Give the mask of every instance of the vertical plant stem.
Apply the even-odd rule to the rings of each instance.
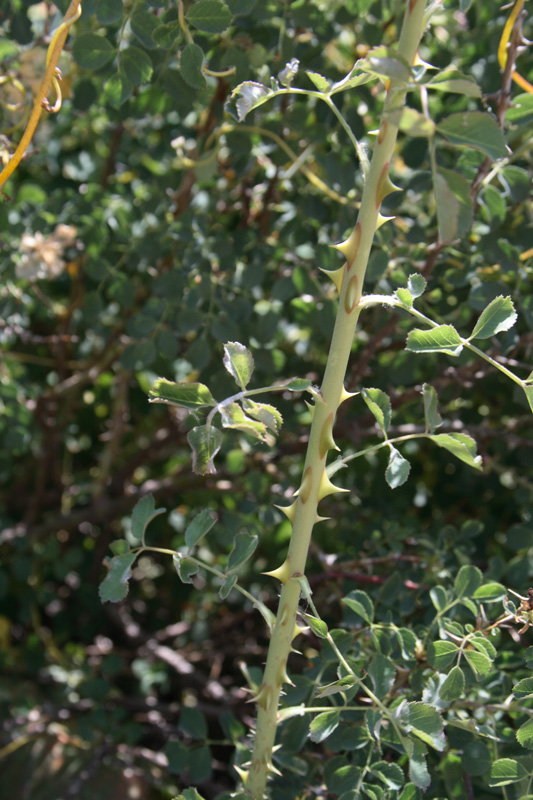
[[[277,617],[271,639],[262,683],[255,694],[258,708],[254,747],[251,764],[248,772],[240,770],[247,792],[256,800],[264,799],[268,775],[273,772],[272,755],[276,732],[278,707],[282,684],[288,682],[287,663],[293,640],[300,630],[296,622],[300,595],[299,577],[304,574],[309,545],[314,524],[320,520],[317,510],[318,502],[328,495],[341,490],[330,482],[325,470],[328,450],[335,448],[332,432],[337,407],[349,396],[344,390],[344,381],[357,321],[360,313],[359,303],[368,260],[376,229],[385,221],[379,213],[382,201],[394,188],[389,177],[389,167],[397,136],[399,119],[403,110],[407,89],[405,84],[392,80],[388,89],[381,122],[355,228],[347,240],[336,247],[345,255],[346,263],[333,276],[340,293],[337,316],[321,390],[316,397],[302,481],[294,503],[284,510],[292,525],[292,534],[287,557],[282,566],[270,574],[282,581],[282,588]],[[424,27],[425,0],[408,0],[398,47],[399,54],[409,63],[413,63]]]

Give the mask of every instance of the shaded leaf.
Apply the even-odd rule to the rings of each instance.
[[[186,16],[186,20],[202,32],[219,34],[224,32],[230,24],[232,19],[232,15],[230,10],[227,5],[219,0],[198,0],[189,7]]]
[[[393,662],[385,655],[378,653],[373,658],[368,668],[368,674],[372,682],[374,692],[379,699],[383,699],[388,692],[392,689],[396,675],[396,668]]]
[[[131,46],[124,49],[119,52],[119,62],[120,70],[131,84],[137,86],[149,81],[153,71],[152,63],[147,53],[136,46]]]
[[[296,378],[291,380],[286,384],[284,384],[284,388],[290,391],[297,392],[301,392],[306,390],[312,387],[312,382],[307,379],[302,379]]]
[[[465,687],[465,677],[463,671],[457,664],[450,671],[440,688],[439,693],[441,699],[446,702],[452,702],[459,699],[463,696]]]
[[[202,70],[204,56],[202,48],[194,43],[188,43],[182,50],[180,58],[180,72],[183,78],[190,87],[197,89],[203,89],[206,85],[206,80]]]
[[[431,777],[427,768],[426,757],[427,750],[422,741],[413,740],[411,743],[412,747],[412,751],[409,755],[409,776],[414,785],[425,792],[431,782]]]
[[[131,535],[138,540],[144,542],[145,531],[147,526],[152,519],[166,511],[166,508],[161,508],[155,509],[155,501],[152,494],[148,494],[139,500],[132,511],[131,518]]]
[[[394,763],[390,763],[385,761],[379,761],[372,764],[371,763],[370,772],[381,780],[389,789],[398,790],[404,785],[405,779],[403,771],[399,765]]]
[[[237,582],[237,575],[228,575],[219,590],[219,595],[221,599],[226,599],[234,587]]]
[[[354,590],[342,599],[342,602],[369,624],[372,624],[374,611],[372,600],[367,593],[361,590]]]
[[[91,70],[96,70],[108,63],[115,55],[115,50],[109,41],[103,37],[93,33],[86,33],[78,36],[74,39],[72,50],[74,58],[80,67]]]
[[[242,533],[237,533],[234,539],[233,547],[228,559],[226,572],[228,573],[237,569],[248,560],[255,550],[258,544],[259,540],[258,536],[244,532]]]
[[[435,429],[442,424],[442,419],[438,410],[438,396],[436,391],[433,387],[426,383],[423,383],[422,392],[424,407],[424,412],[426,428],[426,432],[433,433]]]
[[[470,147],[480,150],[493,160],[505,157],[508,153],[504,137],[495,117],[487,112],[473,111],[453,113],[439,122],[436,129],[449,140],[451,144]]]
[[[187,438],[193,452],[193,471],[199,474],[213,474],[217,471],[214,465],[214,458],[219,451],[222,443],[222,434],[220,430],[210,425],[196,426],[188,433]]]
[[[462,175],[455,171],[439,168],[434,175],[434,185],[439,233],[439,242],[444,243],[449,242],[467,233],[471,226],[473,214],[473,205],[471,197],[471,188],[469,183]]]
[[[252,376],[254,368],[254,360],[251,352],[243,345],[238,342],[229,342],[224,345],[224,353],[223,362],[226,369],[234,379],[240,388],[244,390],[248,384]]]
[[[199,568],[198,564],[186,556],[178,555],[173,555],[173,563],[180,580],[185,584],[192,584],[193,582],[192,578],[198,573]]]
[[[203,509],[194,518],[188,526],[185,532],[185,543],[190,548],[196,545],[211,529],[214,525],[217,519],[217,515],[212,511],[208,509]]]
[[[454,582],[454,587],[457,597],[471,597],[481,585],[483,577],[480,569],[473,565],[463,565],[459,570]]]
[[[139,553],[128,553],[123,555],[119,555],[112,558],[109,564],[109,572],[101,583],[99,589],[99,595],[102,602],[118,602],[122,600],[127,596],[128,590],[128,582],[131,576],[131,568],[138,554]]]

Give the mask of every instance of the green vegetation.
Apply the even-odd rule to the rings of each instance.
[[[503,13],[494,3],[379,0],[225,0],[104,0],[65,4],[0,3],[0,113],[2,160],[0,331],[1,614],[0,781],[34,800],[136,797],[193,800],[330,798],[383,800],[525,798],[533,795],[533,650],[527,641],[533,616],[531,513],[533,266],[531,201],[533,100],[523,0]]]

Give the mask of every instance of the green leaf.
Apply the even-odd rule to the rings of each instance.
[[[96,70],[108,63],[115,55],[115,50],[109,41],[103,37],[92,33],[86,33],[78,36],[74,39],[72,50],[74,58],[79,66],[85,69]]]
[[[199,568],[198,564],[186,556],[178,555],[173,555],[173,563],[180,580],[185,584],[192,584],[193,582],[192,578],[198,573]]]
[[[199,30],[206,33],[210,33],[219,34],[224,32],[232,22],[232,15],[230,10],[227,5],[219,0],[198,0],[189,7],[186,16],[186,21],[192,24]]]
[[[132,95],[133,86],[122,73],[116,73],[110,77],[104,86],[104,92],[108,101],[113,108],[118,109]]]
[[[122,18],[124,11],[123,0],[99,0],[95,8],[96,14],[98,21],[104,25],[113,24]]]
[[[152,494],[148,494],[140,499],[135,506],[131,515],[131,535],[137,540],[144,542],[145,531],[147,526],[152,519],[166,511],[166,508],[161,508],[155,509],[155,502]]]
[[[391,489],[394,489],[404,484],[407,480],[410,472],[411,466],[409,461],[403,457],[397,449],[391,445],[389,445],[390,451],[389,462],[385,474],[386,480]]]
[[[461,759],[461,763],[464,770],[471,776],[482,775],[490,770],[493,760],[490,749],[483,742],[477,741],[472,741],[465,745]]]
[[[428,661],[435,669],[440,670],[446,669],[454,660],[459,649],[457,645],[450,641],[436,641],[432,642],[429,642],[427,649],[427,657]]]
[[[102,602],[119,602],[127,596],[128,590],[128,582],[131,576],[131,568],[138,554],[139,553],[127,553],[127,554],[115,556],[109,563],[109,572],[101,583],[99,589],[99,595]]]
[[[187,84],[196,89],[203,89],[206,85],[206,79],[202,69],[204,58],[204,54],[202,48],[193,43],[188,43],[181,52],[180,61],[180,73]]]
[[[358,61],[346,76],[341,80],[335,83],[331,86],[330,93],[331,94],[347,90],[366,83],[370,82],[373,78],[371,74],[362,71],[361,66],[362,62]]]
[[[401,719],[407,730],[413,733],[425,743],[438,751],[444,750],[446,743],[444,733],[443,721],[438,711],[431,706],[421,702],[415,702],[411,703],[407,703],[407,713],[403,712]]]
[[[174,800],[204,800],[203,796],[201,796],[195,788],[188,788],[183,791],[183,793],[177,796]]]
[[[439,325],[429,330],[415,329],[409,332],[407,339],[406,348],[413,352],[425,353],[426,352],[441,352],[453,356],[459,356],[463,348],[463,343],[461,337],[453,326],[447,325]]]
[[[506,119],[513,124],[518,125],[530,125],[533,120],[533,94],[528,93],[526,94],[520,94],[513,98],[513,103],[511,107],[506,110]]]
[[[405,779],[403,771],[399,765],[394,763],[390,763],[385,761],[378,761],[370,765],[370,772],[383,782],[390,790],[397,790],[401,789],[405,782]]]
[[[423,294],[426,288],[427,283],[424,277],[418,273],[414,273],[409,276],[408,281],[408,288],[413,298],[417,298]]]
[[[188,763],[188,771],[189,779],[195,783],[202,783],[209,780],[212,770],[212,758],[210,748],[206,745],[201,745],[203,746],[191,748],[189,752]]]
[[[500,332],[508,330],[515,324],[517,317],[512,301],[510,297],[504,297],[500,295],[493,300],[483,311],[478,320],[469,339],[486,339]]]
[[[350,676],[346,676],[332,683],[322,687],[316,692],[316,698],[322,698],[345,691],[357,685],[355,679]],[[327,625],[321,620],[317,620],[313,617],[312,619],[321,623],[325,626],[325,633],[323,628],[319,629],[323,635],[321,635],[315,631],[314,632],[320,638],[327,638]],[[308,622],[310,615],[305,615]]]
[[[310,614],[304,614],[305,621],[309,623],[309,626],[315,635],[320,639],[327,639],[328,635],[328,627],[323,619],[318,619],[318,617],[314,617]]]
[[[312,721],[310,725],[310,731],[309,736],[311,740],[316,743],[320,743],[329,737],[338,726],[340,719],[340,712],[337,710],[331,710],[318,714]]]
[[[521,725],[516,734],[517,742],[523,747],[529,750],[533,750],[533,719],[528,719],[525,723]]]
[[[244,532],[242,533],[237,533],[234,539],[233,548],[229,555],[226,574],[236,570],[249,559],[257,547],[259,540],[258,536]]]
[[[219,595],[222,600],[226,599],[232,590],[234,588],[238,578],[237,575],[228,575],[219,590]]]
[[[203,741],[208,737],[208,728],[206,718],[203,712],[199,709],[195,707],[183,706],[180,715],[178,725],[179,730],[196,740]]]
[[[515,783],[527,777],[528,773],[524,766],[514,759],[507,758],[503,758],[495,761],[492,765],[488,782],[489,786],[503,786]]]
[[[530,407],[530,408],[533,413],[533,385],[529,385],[523,384],[524,391]]]
[[[405,288],[398,288],[395,292],[396,296],[405,307],[409,308],[409,309],[413,307],[413,297],[409,289]]]
[[[216,402],[212,396],[210,391],[204,384],[198,383],[176,383],[159,377],[154,383],[152,388],[149,393],[149,402],[159,402],[172,404],[193,410],[206,406],[214,406]]]
[[[490,673],[492,666],[490,658],[483,653],[472,650],[465,650],[464,655],[475,676],[479,680],[485,677]]]
[[[481,89],[472,77],[465,75],[461,73],[452,66],[440,72],[425,84],[427,88],[445,92],[462,94],[469,97],[481,98]]]
[[[177,37],[179,36],[181,29],[178,21],[175,21],[159,25],[155,28],[151,35],[155,43],[160,47],[164,49],[169,49],[173,44]]]
[[[384,46],[379,46],[370,50],[362,61],[358,65],[359,69],[382,78],[384,77],[396,81],[406,83],[410,81],[411,77],[411,69],[406,60],[391,48]]]
[[[422,741],[411,740],[412,751],[409,756],[409,776],[414,785],[425,792],[431,783],[431,777],[427,768],[426,757],[427,750]]]
[[[330,89],[330,83],[326,78],[319,74],[315,72],[309,71],[305,73],[314,85],[316,89],[320,92],[324,94],[328,94]]]
[[[266,441],[266,437],[267,431],[266,426],[263,422],[257,421],[246,415],[241,407],[238,403],[233,402],[227,405],[221,405],[220,410],[221,418],[223,427],[241,431],[262,441]]]
[[[302,392],[309,389],[312,385],[311,381],[307,379],[302,379],[296,378],[291,380],[286,384],[284,384],[284,388],[290,391],[297,392]]]
[[[410,107],[407,107],[402,111],[399,123],[399,129],[404,133],[411,137],[426,138],[431,139],[434,135],[436,126],[434,122],[424,114]]]
[[[466,234],[470,228],[473,216],[473,203],[471,197],[471,188],[469,182],[460,174],[456,171],[438,168],[434,176],[434,186],[440,243],[446,243]]]
[[[454,589],[457,597],[471,597],[481,585],[483,577],[481,571],[478,567],[471,565],[464,565],[459,569],[454,582]]]
[[[442,424],[442,419],[438,410],[438,396],[436,391],[433,387],[426,383],[424,383],[422,389],[426,432],[431,433]]]
[[[286,64],[283,70],[278,73],[277,77],[282,86],[286,87],[286,88],[290,87],[299,69],[299,60],[294,57],[291,61]]]
[[[110,543],[110,548],[114,556],[122,555],[130,552],[130,547],[129,543],[125,540],[117,540]]]
[[[528,697],[533,696],[533,678],[524,678],[517,683],[513,688],[513,693],[516,698],[520,699]]]
[[[444,610],[448,602],[447,594],[442,586],[437,585],[431,588],[430,593],[430,598],[433,604],[437,611],[440,611]]]
[[[398,799],[399,800],[421,800],[421,795],[419,789],[412,783],[408,783],[405,787]]]
[[[185,532],[185,543],[190,548],[195,546],[211,529],[214,525],[217,519],[217,515],[208,509],[203,509],[194,518],[188,526]]]
[[[366,404],[376,419],[384,435],[389,428],[391,417],[391,404],[390,399],[386,393],[379,389],[372,388],[368,389],[363,388],[361,394]]]
[[[431,440],[439,446],[449,451],[463,462],[476,469],[482,470],[482,458],[478,455],[475,441],[468,434],[452,433],[450,434],[434,434],[430,436]]]
[[[238,386],[244,390],[248,384],[252,376],[254,369],[254,360],[251,352],[243,345],[238,342],[229,342],[224,345],[224,353],[223,362],[226,369],[234,379]]]
[[[361,590],[354,590],[342,599],[342,602],[369,624],[372,624],[374,612],[373,604],[371,599],[367,593]]]
[[[169,741],[165,747],[164,752],[168,760],[168,771],[172,774],[179,774],[185,770],[187,763],[188,748],[179,741]]]
[[[275,434],[277,434],[282,424],[283,420],[281,415],[277,409],[272,405],[261,403],[257,403],[245,397],[242,402],[244,410],[252,417],[262,423]]]
[[[213,474],[217,472],[214,466],[214,458],[219,451],[222,443],[222,434],[219,429],[210,425],[196,426],[188,433],[187,438],[193,452],[193,471],[199,474]]]
[[[246,81],[237,86],[232,92],[230,99],[226,105],[226,110],[236,117],[238,121],[243,121],[249,112],[266,102],[276,94],[273,90],[262,84],[250,81]]]
[[[156,47],[156,42],[153,37],[154,32],[161,27],[158,18],[148,11],[141,10],[133,14],[130,20],[131,29],[134,34],[144,46],[150,49]]]
[[[483,603],[489,603],[502,600],[506,595],[507,591],[504,586],[496,582],[490,582],[479,587],[473,594],[473,598],[482,602]]]
[[[459,699],[463,696],[465,687],[465,677],[461,668],[456,664],[450,671],[445,680],[442,684],[439,690],[439,695],[442,700],[446,702],[452,702]]]
[[[466,111],[452,114],[438,123],[437,130],[449,140],[451,144],[456,145],[470,147],[480,150],[493,160],[504,158],[508,153],[504,137],[495,117],[491,113],[476,111]]]
[[[368,668],[368,675],[372,682],[374,692],[379,699],[383,699],[393,687],[396,675],[396,668],[393,662],[385,655],[378,653],[373,658]]]

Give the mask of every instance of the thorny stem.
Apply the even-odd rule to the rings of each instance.
[[[249,770],[239,770],[247,791],[254,800],[264,799],[269,773],[273,771],[272,756],[278,719],[278,707],[282,684],[287,681],[287,662],[294,637],[301,631],[296,623],[300,593],[300,578],[304,575],[308,550],[314,525],[320,518],[317,512],[318,502],[328,495],[341,490],[330,482],[326,472],[326,461],[329,450],[335,448],[332,432],[335,415],[340,403],[348,397],[343,384],[360,309],[359,304],[365,272],[376,229],[384,221],[379,212],[384,197],[394,189],[389,177],[389,167],[397,137],[399,120],[404,106],[407,89],[405,84],[392,80],[388,88],[381,125],[362,197],[357,223],[348,240],[337,246],[346,259],[345,265],[332,276],[340,294],[337,316],[321,391],[316,397],[302,481],[295,502],[284,510],[292,524],[292,534],[286,562],[272,574],[283,584],[277,618],[270,644],[262,683],[255,695],[258,707],[254,749]],[[414,61],[425,23],[425,0],[408,0],[397,52],[411,65]]]

